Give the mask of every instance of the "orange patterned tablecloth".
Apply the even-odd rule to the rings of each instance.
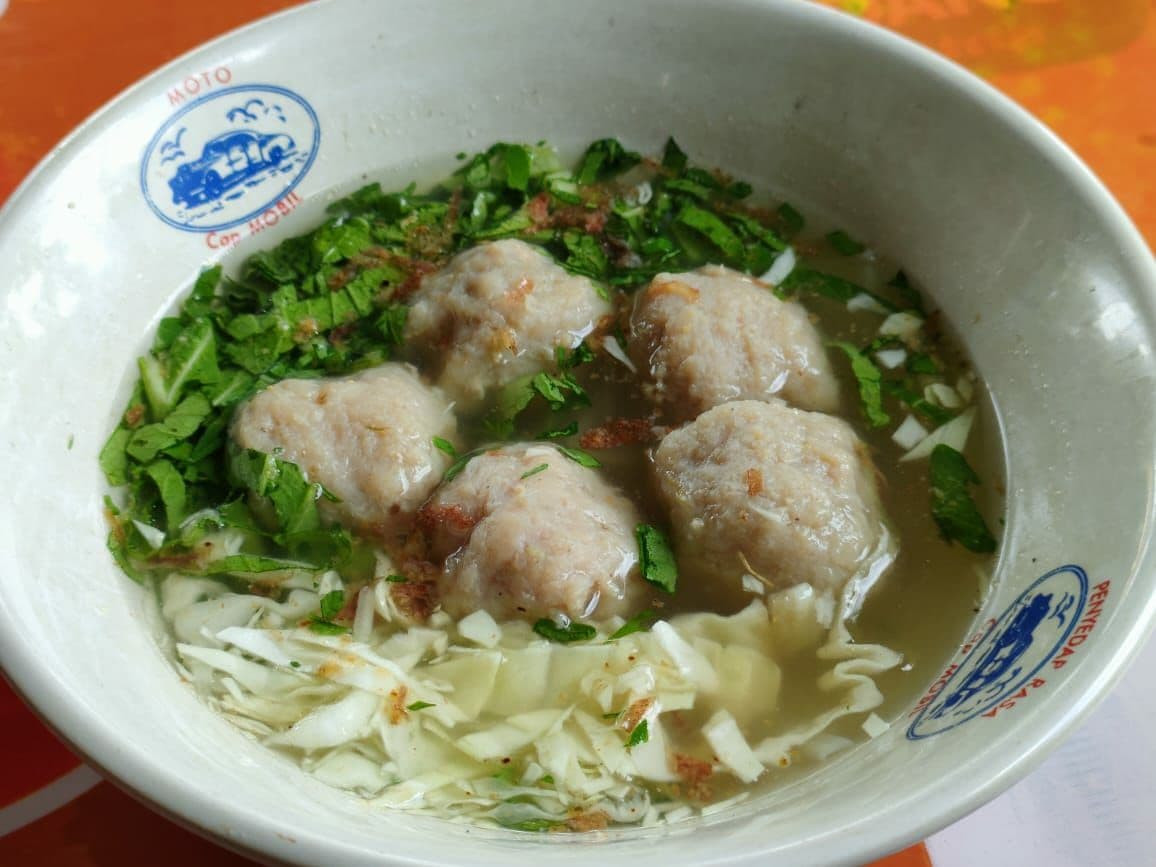
[[[1094,169],[1123,204],[1151,244],[1156,245],[1156,105],[1150,94],[1156,75],[1156,0],[823,0],[828,4],[897,30],[957,60],[1017,100],[1058,133]],[[190,15],[155,0],[0,0],[0,203],[61,137],[112,96],[152,69],[205,40],[275,10],[294,5],[293,0],[243,0]],[[0,864],[92,867],[165,861],[168,866],[250,864],[156,816],[87,769],[41,725],[0,680],[0,760]],[[929,867],[931,861],[921,845],[879,862],[887,867]]]

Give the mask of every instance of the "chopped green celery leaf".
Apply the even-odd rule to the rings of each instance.
[[[900,269],[887,285],[895,289],[908,307],[921,314],[924,310],[922,294],[916,288],[911,285],[905,272]]]
[[[665,182],[664,187],[667,190],[686,194],[703,202],[708,201],[712,193],[710,188],[686,179],[676,178]]]
[[[597,280],[603,278],[609,266],[607,256],[596,238],[579,230],[568,230],[562,234],[562,240],[567,252],[565,260],[561,263],[568,271]]]
[[[664,147],[662,162],[663,167],[672,172],[681,172],[686,168],[688,160],[687,154],[684,152],[672,137],[668,137]]]
[[[375,323],[377,330],[390,345],[399,346],[404,342],[404,333],[409,310],[408,306],[401,304],[394,304],[386,307],[382,310]]]
[[[389,583],[408,583],[408,579],[404,575],[396,574],[391,574],[385,577],[385,581]]]
[[[294,560],[250,554],[233,554],[208,563],[203,571],[205,575],[223,574],[256,574],[293,569],[314,570],[314,565]]]
[[[683,176],[690,180],[713,190],[723,190],[723,185],[718,175],[695,166],[690,166],[683,172]]]
[[[339,635],[349,633],[349,628],[323,619],[314,618],[309,621],[309,629],[314,632],[323,635]]]
[[[158,491],[165,510],[166,524],[170,532],[175,532],[186,515],[187,494],[185,482],[180,473],[171,462],[163,459],[148,464],[145,468],[145,473],[154,483]]]
[[[452,459],[458,458],[458,453],[454,445],[449,441],[439,436],[433,436],[432,441],[433,445]]]
[[[517,234],[533,225],[533,221],[524,207],[523,207],[502,218],[497,224],[483,230],[477,231],[474,237],[478,239],[494,239],[512,236]]]
[[[597,468],[602,465],[594,456],[583,450],[560,445],[555,447],[566,457],[584,467],[591,468]]]
[[[284,355],[295,347],[292,333],[287,326],[283,328],[272,328],[249,338],[226,346],[225,353],[232,361],[252,374],[260,375],[270,370],[279,360]]]
[[[616,139],[602,139],[591,144],[584,155],[575,179],[580,184],[588,184],[614,177],[632,168],[640,162],[641,158],[638,153],[626,150]]]
[[[609,636],[608,641],[616,640],[638,632],[643,631],[649,628],[650,622],[657,618],[657,614],[652,609],[646,609],[634,615],[625,622],[619,629]]]
[[[243,499],[238,499],[223,504],[216,510],[217,517],[224,526],[252,532],[259,532],[259,527],[249,507]]]
[[[542,463],[521,474],[520,479],[523,480],[527,479],[548,469],[549,465],[548,463]]]
[[[192,447],[186,459],[189,463],[196,463],[215,454],[224,444],[230,417],[225,413],[219,413],[209,418],[195,444],[185,442]],[[172,455],[172,449],[166,449],[166,454]]]
[[[205,318],[191,324],[175,337],[163,356],[163,360],[151,356],[139,359],[143,388],[154,419],[164,418],[178,402],[186,386],[192,383],[212,384],[219,380],[220,372],[217,361],[215,336],[212,324]]]
[[[414,712],[435,706],[436,704],[418,700],[406,706],[406,710]]]
[[[632,729],[626,744],[628,749],[647,742],[649,738],[648,725],[648,721],[643,719]]]
[[[745,248],[740,238],[715,213],[689,205],[683,208],[675,219],[677,223],[695,231],[710,241],[723,255],[731,263],[740,263],[744,256]]]
[[[937,427],[957,416],[955,412],[932,403],[924,398],[922,394],[895,380],[883,380],[882,387],[884,393],[897,399],[914,412],[924,417]]]
[[[960,542],[965,548],[976,553],[989,553],[995,550],[996,542],[968,491],[969,484],[979,484],[980,479],[960,452],[944,444],[939,444],[931,451],[929,472],[932,498],[932,516],[946,539]]]
[[[906,368],[910,373],[932,375],[940,373],[940,369],[934,360],[929,355],[922,353],[916,353],[909,355],[906,364]]]
[[[866,246],[860,242],[854,239],[845,232],[841,230],[836,230],[826,234],[826,239],[835,250],[840,254],[846,256],[852,256],[860,254],[866,250]]]
[[[160,322],[150,351],[155,355],[166,351],[172,344],[175,339],[184,328],[185,324],[180,317],[165,317]]]
[[[731,198],[739,200],[749,197],[753,192],[753,187],[748,183],[744,181],[733,181],[725,190],[726,194]]]
[[[534,632],[551,641],[562,643],[567,643],[590,640],[596,636],[597,632],[596,628],[591,625],[574,621],[565,626],[560,626],[549,618],[541,618],[534,623],[533,628]]]
[[[545,431],[539,434],[535,439],[544,440],[548,440],[565,438],[577,434],[578,430],[578,423],[574,421],[563,427]]]
[[[324,225],[312,234],[312,247],[317,265],[334,263],[350,259],[372,245],[369,221],[361,217],[354,217],[342,222],[333,221]]]
[[[547,179],[547,189],[553,197],[566,204],[581,204],[582,200],[578,185],[568,176]]]
[[[510,382],[499,390],[493,407],[485,422],[486,429],[496,438],[507,439],[513,432],[515,419],[534,399],[536,392],[534,384],[535,375],[526,375]]]
[[[788,235],[793,235],[802,230],[805,224],[805,219],[801,213],[788,203],[784,202],[778,208],[776,212],[783,225],[784,229]]]
[[[858,383],[861,406],[865,417],[871,427],[879,427],[890,423],[890,417],[883,408],[882,374],[876,365],[853,345],[847,342],[840,341],[830,344],[845,353],[850,361],[852,372]]]
[[[272,250],[261,251],[254,254],[247,259],[242,269],[243,279],[248,280],[255,278],[274,285],[293,283],[309,274],[313,269],[311,237],[308,235],[287,239]]]
[[[746,272],[753,275],[761,275],[766,273],[772,265],[778,254],[760,242],[747,245],[746,254],[742,268]]]
[[[322,490],[319,485],[308,482],[297,465],[254,450],[241,449],[231,445],[227,449],[230,475],[241,485],[260,497],[267,498],[273,506],[280,532],[285,535],[320,529],[321,524],[316,502]]]
[[[106,542],[106,546],[119,566],[129,577],[138,582],[144,582],[146,573],[136,567],[129,541],[129,529],[135,530],[132,524],[123,517],[120,511],[109,496],[104,496],[104,502],[106,517],[111,526]]]
[[[779,284],[778,291],[786,296],[801,294],[816,294],[845,304],[856,296],[862,294],[869,295],[886,310],[893,311],[897,309],[893,303],[853,282],[803,266],[798,266]]]
[[[737,228],[754,240],[758,241],[777,252],[785,250],[788,245],[784,239],[773,230],[763,225],[757,220],[749,216],[740,213],[728,214],[727,219],[731,225]]]
[[[587,343],[583,341],[571,350],[562,345],[555,347],[555,356],[558,367],[562,370],[568,370],[594,360],[595,356]]]
[[[254,377],[246,371],[238,369],[229,369],[213,387],[206,392],[212,406],[216,408],[233,406],[248,397],[255,383]]]
[[[114,430],[102,448],[99,457],[99,463],[109,485],[116,486],[126,484],[128,480],[128,457],[126,453],[126,448],[133,432],[126,427],[120,426]]]
[[[157,454],[173,445],[186,439],[198,430],[213,408],[207,399],[201,394],[194,394],[184,400],[167,414],[161,422],[144,425],[134,430],[126,448],[127,454],[138,461],[144,463],[153,459]]]
[[[313,569],[328,568],[340,568],[348,563],[352,554],[352,539],[349,531],[339,526],[278,534],[276,537],[298,561],[304,564],[312,564]]]
[[[190,301],[207,302],[213,300],[221,280],[222,266],[218,265],[202,269],[195,282],[189,297],[185,303],[186,308]]]
[[[656,527],[646,524],[638,524],[635,529],[635,533],[639,549],[640,568],[644,579],[668,593],[673,593],[677,587],[678,571],[677,562],[666,536]]]
[[[384,266],[364,269],[343,287],[343,293],[347,297],[359,316],[367,316],[373,311],[375,298],[382,290],[384,284],[391,284],[403,282],[406,276],[401,269],[391,266]]]
[[[546,373],[540,373],[533,376],[530,383],[533,391],[545,399],[552,409],[556,411],[573,406],[590,406],[589,398],[582,386],[568,373],[553,375]]]
[[[506,184],[509,188],[523,192],[527,191],[531,170],[531,156],[526,147],[514,144],[505,144],[501,152],[504,159],[506,174]]]
[[[459,457],[446,471],[443,477],[443,481],[449,482],[458,475],[474,457],[481,453],[479,450],[474,450]]]
[[[327,620],[331,620],[338,615],[344,606],[345,602],[345,592],[338,588],[323,595],[320,599],[319,605],[321,618]]]

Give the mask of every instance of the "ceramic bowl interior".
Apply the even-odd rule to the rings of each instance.
[[[804,3],[681,0],[403,3],[354,0],[309,5],[224,38],[175,62],[126,93],[64,142],[3,211],[0,262],[4,262],[0,383],[6,495],[0,507],[0,653],[10,678],[56,729],[102,768],[157,807],[245,851],[307,863],[500,864],[549,857],[556,863],[653,864],[764,863],[773,854],[792,864],[858,862],[923,836],[990,798],[1031,768],[1108,688],[1141,641],[1156,604],[1151,556],[1156,275],[1148,249],[1101,186],[1050,134],[984,85],[922,49],[851,19]],[[371,808],[300,773],[212,714],[175,675],[153,637],[158,625],[150,593],[119,574],[105,548],[97,454],[123,402],[132,365],[159,319],[205,263],[239,256],[311,226],[332,198],[373,178],[393,184],[445,174],[457,153],[501,140],[548,140],[569,151],[606,134],[653,153],[670,133],[696,156],[824,213],[905,265],[954,324],[992,393],[1006,450],[1007,512],[994,589],[974,619],[981,648],[961,650],[929,699],[869,743],[770,798],[685,826],[576,839],[486,831]],[[154,186],[158,139],[224,93],[255,95],[280,95],[309,161],[287,171],[274,199],[251,198],[183,225]],[[982,663],[1010,659],[995,678]]]

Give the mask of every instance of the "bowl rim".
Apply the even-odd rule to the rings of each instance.
[[[361,861],[368,853],[360,847],[279,824],[277,819],[247,808],[217,800],[204,789],[168,772],[164,765],[126,747],[114,731],[77,712],[70,692],[29,652],[0,607],[0,668],[15,690],[45,724],[107,778],[152,809],[223,846],[250,857],[306,864],[323,857]],[[1121,257],[1146,273],[1146,290],[1156,297],[1156,259],[1131,219],[1093,171],[1052,131],[1012,99],[949,58],[883,26],[813,2],[780,3],[775,0],[716,0],[717,7],[787,17],[893,56],[906,65],[922,71],[1011,130],[1043,158],[1050,159],[1073,187],[1095,204],[1097,214],[1119,246]],[[953,823],[995,797],[1036,768],[1104,698],[1156,629],[1156,593],[1151,593],[1143,605],[1122,613],[1104,665],[1082,688],[1064,714],[1050,720],[1027,749],[1006,747],[991,756],[998,771],[980,775],[970,768],[961,768],[958,783],[968,794],[944,805],[936,795],[921,799],[902,824],[881,822],[853,834],[828,838],[827,863],[859,863],[894,852]],[[208,55],[286,19],[322,15],[343,0],[320,0],[274,12],[206,41],[148,73],[107,101],[59,141],[14,190],[0,209],[0,230],[27,200],[33,200],[43,176],[84,146],[84,139],[136,94],[203,55]],[[1131,576],[1154,572],[1153,524],[1156,519],[1156,494],[1150,492],[1142,548],[1133,560]],[[721,853],[712,864],[756,863],[762,852]],[[435,865],[443,862],[379,852],[383,863],[402,865]]]

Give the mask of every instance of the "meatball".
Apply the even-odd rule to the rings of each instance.
[[[553,365],[556,347],[573,348],[579,344],[613,308],[589,279],[568,273],[535,246],[513,239],[478,245],[457,255],[445,268],[425,278],[409,310],[404,339],[419,351],[438,383],[459,404],[468,408],[480,402],[487,390]]]
[[[599,619],[628,614],[641,603],[645,585],[639,575],[635,528],[640,520],[635,506],[596,472],[576,464],[552,446],[518,444],[492,450],[473,458],[457,476],[442,486],[418,514],[418,526],[425,532],[433,561],[444,565],[437,583],[443,608],[457,618],[482,608],[500,620],[566,616],[573,619]]]
[[[456,422],[449,403],[439,391],[423,383],[414,367],[399,363],[390,363],[346,377],[321,379],[286,379],[269,387],[238,408],[230,435],[239,446],[278,455],[298,465],[310,481],[319,483],[339,499],[339,503],[323,499],[318,503],[324,517],[380,534],[397,533],[438,483],[451,460],[433,445],[433,437],[456,439]]]
[[[779,300],[768,287],[743,274],[720,266],[708,266],[683,274],[658,274],[637,298],[631,321],[630,352],[640,369],[649,372],[655,397],[675,420],[688,420],[717,405],[736,400],[781,398],[799,408],[827,412],[838,408],[838,388],[820,337],[801,304]]]
[[[694,421],[666,436],[656,451],[654,465],[660,493],[669,511],[679,567],[703,580],[752,571],[779,588],[807,582],[819,590],[837,590],[860,570],[871,570],[870,579],[893,558],[893,535],[888,531],[877,491],[876,472],[865,447],[846,422],[828,415],[795,409],[778,400],[730,402],[704,412]]]

